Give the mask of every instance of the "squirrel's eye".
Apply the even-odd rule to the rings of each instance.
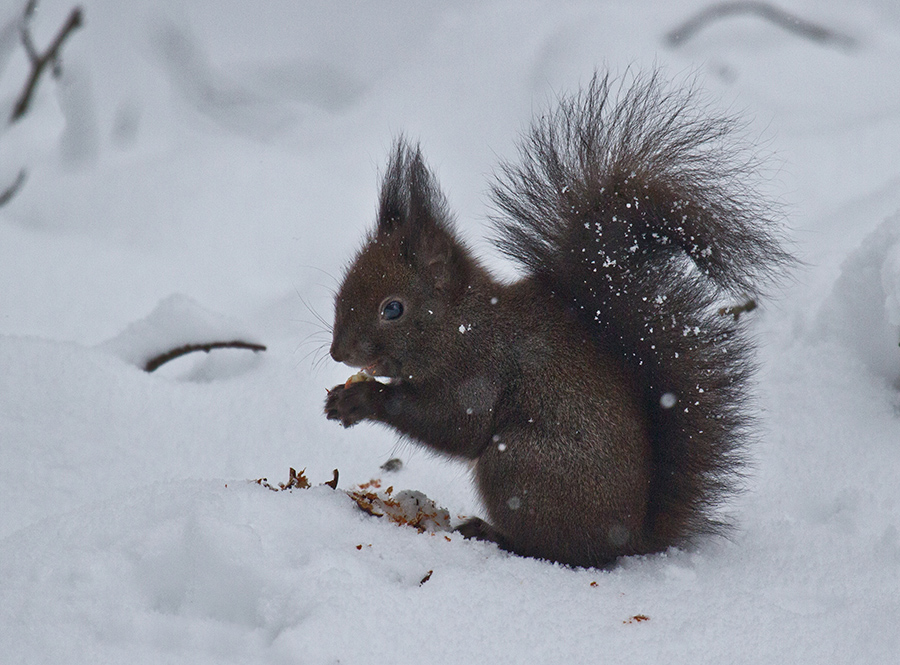
[[[394,300],[385,304],[382,310],[382,317],[386,320],[396,320],[402,315],[404,310],[403,305],[401,302]]]

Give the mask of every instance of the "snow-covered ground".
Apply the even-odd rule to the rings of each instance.
[[[676,48],[665,43],[665,34],[704,7],[706,2],[429,2],[401,1],[84,0],[85,24],[65,41],[62,79],[43,78],[32,108],[20,122],[0,128],[0,192],[26,168],[23,188],[0,211],[0,661],[11,663],[644,663],[895,663],[900,655],[900,63],[900,10],[893,0],[782,0],[783,8],[854,38],[854,43],[818,44],[751,15],[721,19]],[[456,515],[479,514],[465,468],[400,443],[390,431],[364,425],[345,431],[321,415],[325,390],[349,373],[326,357],[331,291],[374,215],[377,174],[393,137],[401,131],[420,140],[459,216],[459,227],[493,263],[501,263],[485,238],[487,176],[534,114],[603,65],[615,70],[656,65],[676,78],[695,73],[721,105],[744,114],[771,160],[766,188],[781,201],[802,266],[781,295],[753,314],[760,346],[759,403],[763,426],[747,491],[730,507],[739,527],[731,541],[709,540],[696,549],[627,560],[611,571],[578,570],[516,557],[448,533],[421,533],[362,513],[345,493],[323,485],[338,468],[340,490],[381,478],[383,488],[420,490]],[[27,75],[26,55],[7,27],[25,0],[5,0],[0,7],[0,116],[6,117]],[[266,344],[266,353],[232,350],[188,355],[149,375],[138,367],[152,354],[210,334]],[[50,42],[72,7],[71,0],[43,0],[32,26],[38,49]],[[312,489],[274,492],[251,480],[287,481],[290,467],[306,470]],[[398,472],[380,469],[393,456],[404,460]]]

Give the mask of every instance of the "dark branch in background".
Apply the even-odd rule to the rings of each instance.
[[[733,2],[724,2],[712,5],[665,35],[667,43],[673,46],[677,46],[687,41],[708,24],[727,17],[744,14],[756,16],[809,40],[825,44],[832,44],[851,49],[858,44],[852,36],[837,32],[803,19],[766,2],[756,1],[737,1]]]
[[[75,7],[53,41],[43,54],[38,53],[30,33],[30,21],[36,10],[38,0],[28,0],[22,15],[20,30],[20,38],[31,65],[31,71],[28,79],[14,106],[8,122],[12,124],[22,118],[27,111],[41,75],[49,64],[54,76],[58,77],[61,73],[60,52],[63,43],[70,33],[83,24],[83,10],[79,7]],[[9,202],[25,182],[27,175],[26,169],[22,169],[12,184],[0,191],[0,207]]]
[[[267,346],[236,340],[229,342],[216,342],[201,344],[189,344],[168,351],[150,359],[145,364],[143,368],[146,372],[153,372],[162,365],[174,359],[193,352],[200,351],[208,353],[215,349],[222,349],[227,348],[251,350],[255,352],[265,351]]]
[[[0,206],[4,205],[15,195],[26,179],[27,173],[25,169],[22,169],[12,184],[10,185],[0,193]]]
[[[37,6],[37,0],[29,0],[24,12],[21,31],[22,44],[28,55],[31,65],[31,74],[16,103],[9,121],[11,125],[18,120],[26,113],[40,77],[46,67],[52,65],[53,74],[58,77],[60,72],[59,53],[63,43],[70,33],[82,25],[83,19],[83,10],[79,7],[75,7],[71,12],[67,20],[47,49],[43,54],[38,54],[31,37],[29,28],[30,20]]]
[[[29,0],[24,8],[20,28],[20,36],[22,44],[28,55],[30,61],[38,60],[38,55],[29,31],[31,19],[37,8],[38,0]]]

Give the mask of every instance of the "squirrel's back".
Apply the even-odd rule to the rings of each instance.
[[[652,460],[645,547],[649,552],[684,543],[695,535],[723,530],[714,508],[737,489],[752,418],[748,382],[754,366],[740,303],[751,303],[791,260],[782,247],[770,209],[752,186],[756,168],[751,149],[741,143],[735,119],[707,114],[692,88],[669,90],[656,72],[619,89],[608,76],[596,76],[583,92],[562,101],[556,111],[537,120],[522,144],[519,164],[505,163],[493,188],[501,250],[524,266],[529,278],[545,284],[574,310],[600,347],[624,362],[637,376],[650,429]]]

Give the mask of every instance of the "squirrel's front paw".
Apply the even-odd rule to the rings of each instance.
[[[371,418],[377,413],[384,389],[384,385],[374,381],[365,381],[346,385],[339,385],[328,391],[325,406],[326,417],[330,420],[339,420],[344,427],[349,427],[365,419]]]

